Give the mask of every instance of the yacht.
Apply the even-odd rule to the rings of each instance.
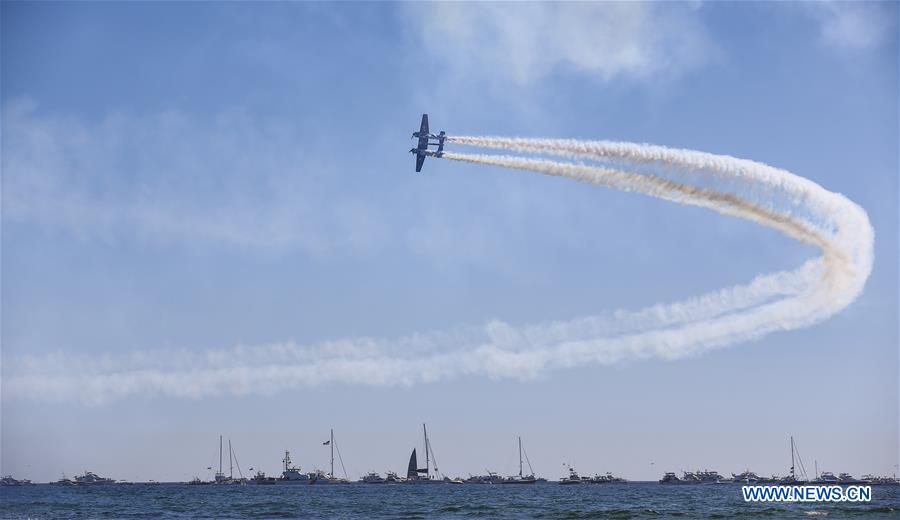
[[[691,482],[686,482],[676,476],[675,472],[665,472],[663,478],[659,480],[659,484],[680,484],[689,483]]]
[[[310,479],[309,484],[323,485],[336,484],[348,484],[351,482],[346,478],[337,477],[330,473],[327,473],[322,470],[316,470],[312,473],[310,473]]]
[[[85,471],[84,475],[76,476],[74,483],[77,485],[99,485],[112,484],[117,482],[113,479],[101,477],[94,473],[89,471]]]
[[[402,482],[406,480],[401,477],[399,477],[396,473],[392,471],[388,471],[385,478],[385,482],[388,483],[397,483]]]
[[[703,471],[697,471],[692,474],[695,480],[699,483],[717,483],[723,480],[723,477],[715,471],[705,470]]]
[[[504,479],[495,473],[488,470],[486,475],[471,475],[463,481],[468,484],[497,484],[501,483]]]
[[[743,472],[739,474],[732,474],[732,481],[736,483],[756,484],[760,478],[757,474],[753,472],[748,469]]]
[[[597,483],[601,484],[612,483],[625,483],[628,481],[623,478],[614,476],[611,472],[607,472],[606,475],[601,475],[595,474],[595,476],[590,479],[590,483]]]
[[[864,484],[863,480],[854,478],[850,474],[846,473],[840,473],[838,476],[838,480],[841,485],[859,485]]]
[[[8,475],[1,478],[0,481],[0,486],[14,486],[31,485],[32,483],[30,480],[26,479],[19,480],[14,478],[10,475]]]
[[[360,482],[371,484],[378,484],[385,483],[388,481],[379,474],[375,472],[370,472],[363,476],[360,480]]]
[[[585,482],[585,478],[580,477],[576,471],[573,467],[569,466],[568,469],[568,476],[560,478],[559,484],[566,485],[581,484]]]
[[[895,477],[878,476],[874,476],[870,474],[862,476],[862,482],[866,485],[900,485],[900,481]]]
[[[300,466],[293,466],[289,451],[286,449],[283,461],[283,471],[281,476],[277,480],[277,484],[309,484],[310,480],[310,475],[302,472]]]
[[[65,474],[64,473],[60,476],[62,477],[54,483],[52,484],[58,485],[62,485],[69,486],[74,485],[74,483],[71,479],[67,478]]]
[[[840,484],[838,477],[834,476],[833,472],[822,472],[817,478],[812,481],[812,483],[817,484],[836,485]]]

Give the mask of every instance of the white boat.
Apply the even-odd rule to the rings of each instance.
[[[683,484],[685,483],[682,479],[678,478],[674,472],[665,472],[663,478],[659,480],[659,484]]]
[[[821,473],[817,478],[812,481],[812,483],[817,484],[836,485],[840,484],[840,479],[831,472],[826,472]]]
[[[386,475],[385,482],[388,483],[399,483],[404,481],[406,480],[402,477],[398,476],[395,472],[391,471],[388,471]]]
[[[16,486],[31,485],[32,483],[30,480],[26,479],[19,480],[14,478],[10,475],[8,475],[1,478],[0,481],[0,486]]]
[[[302,472],[300,466],[293,466],[289,450],[285,450],[285,455],[282,461],[283,463],[283,471],[281,477],[277,479],[277,484],[309,484],[310,480],[310,475]]]
[[[596,475],[591,478],[590,482],[599,484],[620,483],[625,483],[628,481],[623,478],[614,476],[611,472],[608,472],[604,475]]]
[[[83,475],[75,477],[74,484],[79,485],[99,485],[112,484],[116,482],[114,479],[109,478],[101,477],[94,473],[89,471],[85,471]]]
[[[487,469],[487,475],[471,475],[466,479],[463,482],[467,484],[497,484],[501,483],[504,479],[497,474]]]
[[[760,478],[757,474],[753,472],[748,469],[740,474],[732,474],[732,481],[736,483],[741,483],[754,484],[758,482]]]
[[[559,484],[566,485],[581,484],[585,482],[584,478],[580,477],[573,467],[568,466],[568,476],[560,478]]]

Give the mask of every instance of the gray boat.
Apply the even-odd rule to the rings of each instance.
[[[526,453],[523,447],[521,437],[518,437],[519,461],[519,471],[517,476],[511,476],[501,479],[500,484],[533,484],[537,482],[534,472]],[[529,474],[525,475],[524,473],[523,458],[523,453],[529,468]]]

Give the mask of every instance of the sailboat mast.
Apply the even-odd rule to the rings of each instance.
[[[222,437],[220,434],[220,440],[219,461],[219,470],[218,472],[221,476],[222,472]]]
[[[425,423],[423,423],[423,430],[425,446],[426,456],[426,476],[430,479],[430,462],[429,453],[430,451],[428,443],[427,431]]]
[[[521,438],[519,435],[518,439],[519,455],[519,467],[520,465],[519,474],[519,478],[523,477],[523,471],[522,450],[522,445]]]
[[[229,478],[233,480],[233,453],[231,441],[229,438],[229,459],[230,471]]]
[[[331,471],[330,476],[333,477],[334,475],[334,440],[333,429],[331,429],[330,436],[331,459]]]
[[[791,457],[792,461],[791,466],[791,476],[793,480],[795,477],[795,453],[793,437],[791,435],[790,439],[791,441]]]

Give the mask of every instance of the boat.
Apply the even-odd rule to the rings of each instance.
[[[684,483],[681,479],[677,477],[673,471],[667,471],[659,481],[660,484],[682,484]]]
[[[0,486],[13,486],[32,485],[32,482],[30,480],[26,479],[19,480],[14,478],[10,475],[0,478]]]
[[[800,457],[794,441],[793,436],[790,437],[791,451],[791,465],[788,475],[779,479],[773,478],[778,485],[804,485],[808,483],[808,479],[806,473],[802,460]],[[796,471],[796,465],[798,461],[800,465],[800,473]]]
[[[245,484],[248,480],[244,478],[232,446],[231,440],[229,438],[229,467],[230,471],[228,477],[224,474],[222,465],[223,463],[223,438],[220,434],[219,461],[219,467],[214,477],[213,483],[218,484]],[[240,477],[236,479],[233,475],[233,470],[236,464],[238,468]]]
[[[861,479],[865,485],[881,486],[896,485],[900,485],[900,481],[895,477],[878,476],[874,476],[871,474],[863,475]]]
[[[399,477],[396,473],[392,471],[388,471],[386,474],[385,481],[387,483],[399,483],[404,481],[405,479],[403,477]]]
[[[74,483],[71,479],[67,478],[65,474],[63,472],[60,479],[53,483],[54,485],[58,485],[69,486],[74,485]]]
[[[698,484],[702,483],[701,477],[696,472],[692,472],[682,471],[683,475],[681,478],[681,483],[688,484]]]
[[[289,451],[285,449],[285,455],[282,461],[283,463],[283,471],[281,476],[277,480],[276,484],[309,484],[310,480],[310,475],[302,472],[300,466],[293,466]]]
[[[560,478],[559,483],[561,485],[566,485],[581,484],[585,482],[585,478],[580,477],[574,468],[568,465],[568,476]]]
[[[839,484],[844,485],[860,485],[864,484],[863,480],[854,478],[851,474],[845,473],[840,473],[838,476],[838,480]]]
[[[360,480],[360,482],[371,484],[380,484],[385,483],[388,481],[379,474],[375,472],[370,472],[363,476]]]
[[[425,468],[418,468],[416,448],[413,448],[408,464],[407,475],[404,482],[408,484],[419,484],[446,483],[439,471],[427,433],[426,425],[423,422],[423,431],[426,460],[426,464]],[[433,472],[431,463],[434,459]]]
[[[276,484],[278,479],[275,477],[271,477],[267,476],[262,470],[258,470],[254,476],[250,479],[250,483],[257,485],[272,485]]]
[[[207,485],[211,483],[202,480],[197,476],[195,476],[192,480],[187,483],[190,485]]]
[[[517,476],[511,476],[501,479],[500,483],[505,484],[534,484],[537,480],[535,477],[533,470],[522,445],[521,437],[518,437],[519,461],[519,471]],[[523,457],[523,453],[525,453],[525,459],[528,464],[530,473],[527,475],[524,474]]]
[[[595,474],[590,480],[591,483],[597,484],[620,483],[627,483],[627,480],[623,478],[614,476],[611,472],[607,472],[606,475],[601,475]]]
[[[840,484],[839,479],[831,472],[822,472],[819,476],[812,481],[813,484],[826,485],[836,485]]]
[[[694,476],[699,480],[699,483],[707,484],[710,483],[718,483],[724,479],[717,471],[703,470],[705,471],[698,471],[694,472]]]
[[[737,475],[732,473],[732,482],[736,483],[755,484],[760,480],[760,477],[755,473],[748,469],[743,472]]]
[[[310,477],[309,484],[349,484],[350,482],[346,476],[346,471],[338,448],[338,453],[339,461],[343,470],[344,478],[336,477],[334,473],[334,456],[336,444],[332,428],[330,431],[330,439],[322,444],[330,447],[330,469],[329,473],[325,473],[321,470],[316,470]]]
[[[471,475],[466,479],[463,482],[467,484],[497,484],[501,483],[504,479],[494,472],[488,470],[486,475]]]
[[[109,478],[101,477],[94,473],[89,471],[85,471],[83,475],[75,477],[74,484],[79,485],[101,485],[112,484],[116,482],[114,479]]]

